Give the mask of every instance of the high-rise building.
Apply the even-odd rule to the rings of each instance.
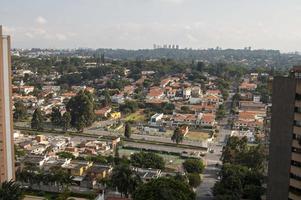
[[[11,80],[11,67],[10,44],[10,36],[2,35],[2,28],[0,25],[0,182],[8,180],[14,179],[15,175],[14,164],[14,156],[13,133],[12,108],[12,96],[11,91],[12,93]]]
[[[273,81],[272,95],[271,126],[269,154],[268,177],[267,200],[278,200],[289,199],[294,200],[301,199],[301,66],[299,67],[294,67],[291,71],[289,76],[285,77],[275,77]]]

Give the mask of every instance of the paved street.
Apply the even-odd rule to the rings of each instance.
[[[218,163],[220,168],[221,164],[220,160],[222,152],[222,149],[225,144],[226,140],[226,138],[230,135],[231,131],[228,126],[228,120],[233,117],[230,113],[231,105],[231,100],[234,94],[235,93],[231,92],[230,91],[228,99],[225,102],[226,113],[226,117],[222,120],[219,123],[220,127],[219,134],[215,141],[214,141],[210,144],[208,144],[208,147],[214,151],[213,153],[207,153],[205,157],[206,164],[207,164],[203,174],[203,179],[201,185],[197,188],[196,192],[197,196],[196,200],[213,200],[212,189],[214,185],[217,180],[217,173],[219,172],[219,168],[215,165]],[[234,86],[231,88],[235,88]]]
[[[218,163],[220,167],[221,163],[220,158],[221,157],[222,149],[225,143],[226,136],[230,134],[230,130],[225,129],[221,128],[219,136],[216,140],[216,141],[209,145],[210,149],[214,149],[214,153],[207,153],[205,157],[206,164],[207,164],[205,169],[204,172],[202,184],[198,187],[196,191],[197,195],[197,200],[208,200],[213,199],[213,197],[211,193],[211,190],[215,183],[217,179],[217,174],[219,170],[220,169],[216,167],[217,162]]]

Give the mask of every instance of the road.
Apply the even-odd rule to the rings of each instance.
[[[232,118],[233,117],[231,113],[230,114],[231,106],[231,101],[234,94],[234,93],[235,92],[231,91],[228,98],[224,103],[225,103],[226,113],[226,117],[219,122],[220,127],[219,134],[215,141],[214,141],[210,144],[208,144],[209,149],[213,149],[214,153],[207,153],[205,157],[206,165],[203,175],[203,179],[201,184],[196,190],[197,200],[213,200],[212,189],[216,181],[217,181],[218,175],[217,175],[220,169],[221,164],[222,164],[220,160],[223,146],[226,144],[226,140],[229,135],[230,135],[231,131],[229,128],[228,124],[228,120]],[[218,162],[219,166],[216,165]]]
[[[207,153],[205,157],[206,165],[204,172],[202,183],[197,189],[196,192],[197,196],[196,200],[209,200],[213,199],[213,197],[211,193],[211,189],[212,189],[217,179],[217,173],[219,172],[219,168],[215,165],[218,163],[221,167],[221,163],[220,158],[222,153],[222,149],[225,144],[226,138],[230,133],[230,130],[222,128],[221,128],[219,133],[220,133],[215,142],[214,142],[209,145],[210,149],[214,149],[214,153]]]

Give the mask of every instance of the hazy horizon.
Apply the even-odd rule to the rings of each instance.
[[[12,48],[52,48],[59,49],[94,48],[127,49],[131,50],[144,49],[151,49],[154,44],[177,44],[182,48],[205,49],[218,46],[224,49],[242,49],[250,45],[254,49],[273,49],[288,52],[301,51],[301,29],[299,25],[301,21],[301,2],[296,0],[287,1],[283,0],[247,1],[229,0],[225,1],[209,0],[101,0],[56,0],[48,1],[28,0],[24,1],[18,0],[2,0],[0,10],[0,23],[4,28],[4,33],[12,35]]]

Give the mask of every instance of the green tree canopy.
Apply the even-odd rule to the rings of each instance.
[[[111,179],[111,184],[112,186],[117,188],[120,193],[125,196],[128,197],[128,195],[133,193],[140,184],[142,183],[140,177],[136,174],[130,169],[129,165],[123,164],[119,164],[121,165],[118,165],[113,169]]]
[[[23,192],[19,185],[13,181],[8,181],[10,182],[4,181],[6,182],[1,183],[0,188],[0,199],[7,200],[19,200],[23,199]]]
[[[173,134],[171,138],[172,141],[175,142],[177,143],[175,144],[178,144],[182,142],[184,137],[179,127],[175,127],[177,128],[175,129]]]
[[[14,120],[19,121],[24,119],[25,117],[26,119],[27,111],[27,110],[23,103],[20,101],[18,101],[14,104],[15,108],[13,116]]]
[[[61,113],[59,107],[53,107],[52,110],[51,117],[51,121],[53,125],[60,125],[61,123],[62,118]]]
[[[41,130],[43,129],[44,117],[42,111],[41,112],[40,108],[38,108],[34,111],[31,122],[31,127],[32,129]]]
[[[185,182],[183,182],[173,179],[175,178],[169,178],[164,177],[160,178],[154,179],[147,183],[142,185],[137,189],[133,195],[133,200],[186,200],[194,200],[195,198],[195,194]]]
[[[126,138],[130,138],[131,137],[131,133],[132,133],[131,127],[129,123],[126,123],[125,126],[124,135]]]
[[[263,175],[244,166],[230,164],[226,163],[228,164],[224,164],[220,172],[221,180],[216,183],[213,189],[213,194],[220,199],[224,196],[230,196],[234,199],[250,199],[255,200],[260,199],[261,195],[265,192],[261,185],[263,181]]]
[[[70,112],[71,116],[71,125],[77,129],[78,131],[82,131],[86,127],[91,126],[94,121],[95,117],[94,110],[94,101],[92,95],[87,91],[80,91],[76,96],[71,98],[67,104],[67,111]]]
[[[64,131],[66,132],[71,125],[71,116],[70,112],[65,112],[62,117],[61,122],[61,123],[63,130]]]
[[[189,173],[198,173],[198,174],[202,173],[205,167],[202,161],[203,160],[197,159],[187,159],[183,162],[183,166],[185,170]]]
[[[196,173],[190,173],[187,175],[189,184],[192,188],[194,188],[198,187],[201,183],[201,179],[200,174]]]
[[[140,153],[135,153],[131,155],[130,160],[132,165],[136,167],[145,168],[163,169],[165,168],[165,164],[164,159],[160,156],[154,153],[138,152]]]

